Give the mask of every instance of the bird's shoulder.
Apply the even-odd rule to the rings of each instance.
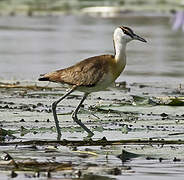
[[[109,65],[112,60],[113,62],[114,56],[112,55],[99,55],[101,56],[96,56],[85,59],[72,66],[65,69],[62,69],[55,72],[56,73],[55,75],[56,79],[64,83],[67,83],[72,85],[85,86],[92,86],[96,84],[104,74],[105,72],[106,74],[109,69]],[[56,75],[57,73],[57,77]]]
[[[115,56],[106,54],[104,55],[94,56],[83,60],[74,65],[75,66],[85,66],[89,64],[90,65],[94,64],[92,65],[99,64],[104,64],[113,59],[115,58],[113,57]]]
[[[99,56],[96,56],[85,59],[82,61],[70,67],[63,70],[61,70],[61,77],[66,83],[75,84],[81,86],[94,86],[100,79],[109,69],[109,61],[113,59],[114,57],[111,55],[103,55]],[[67,78],[64,77],[66,77],[67,75]],[[66,76],[65,75],[66,73]]]

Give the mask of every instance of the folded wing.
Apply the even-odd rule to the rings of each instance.
[[[71,85],[84,86],[93,86],[101,79],[104,74],[108,72],[109,68],[109,63],[111,59],[115,57],[111,55],[100,55],[102,56],[97,56],[86,59],[80,62],[75,65],[68,68],[45,74],[43,77],[39,78],[40,81],[49,81],[61,83],[66,83]]]

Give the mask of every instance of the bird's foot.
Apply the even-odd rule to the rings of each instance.
[[[94,134],[94,133],[90,131],[89,133],[88,131],[88,136],[87,137],[91,138]]]
[[[57,141],[60,141],[61,139],[62,134],[58,134],[57,137]]]
[[[90,133],[89,131],[87,136],[82,139],[88,141],[93,139],[90,138],[94,135],[94,133],[90,131]]]

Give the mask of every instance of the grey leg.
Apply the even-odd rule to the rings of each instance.
[[[58,136],[57,135],[57,140],[60,140],[61,136],[61,130],[60,132],[59,122],[57,117],[56,110],[57,104],[70,94],[75,90],[75,87],[71,89],[58,100],[53,103],[52,106],[52,110],[55,122],[57,132]]]
[[[89,130],[79,119],[78,121],[77,114],[82,104],[88,95],[88,93],[85,93],[82,99],[77,107],[72,114],[72,117],[75,122],[79,125],[87,132],[89,137],[91,137],[95,134]]]

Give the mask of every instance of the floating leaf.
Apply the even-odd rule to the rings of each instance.
[[[184,97],[157,97],[156,99],[158,104],[163,105],[178,106],[184,106]]]

